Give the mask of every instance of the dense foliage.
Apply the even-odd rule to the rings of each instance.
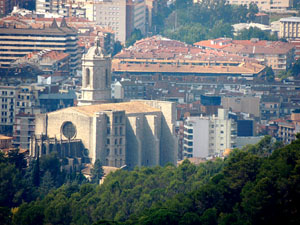
[[[174,5],[170,7],[163,4],[163,0],[161,0],[160,9],[156,15],[153,16],[154,20],[153,33],[158,33],[173,39],[183,41],[192,44],[201,40],[223,37],[233,37],[233,29],[232,25],[236,23],[242,23],[254,21],[255,15],[258,11],[257,4],[251,3],[248,8],[246,5],[233,5],[227,4],[225,0],[204,0],[194,5],[192,0],[176,0]],[[253,38],[258,38],[268,40],[274,40],[275,37],[257,28],[249,30],[249,32],[243,31],[237,36],[240,38],[248,39]]]
[[[109,175],[102,185],[73,183],[69,182],[57,189],[53,189],[44,197],[40,197],[35,201],[24,203],[10,211],[2,205],[10,217],[4,217],[8,224],[11,220],[15,224],[150,224],[296,224],[300,218],[300,139],[285,147],[280,144],[272,141],[271,137],[266,137],[259,144],[247,146],[241,150],[234,150],[226,160],[219,159],[200,164],[198,167],[185,160],[178,168],[169,164],[164,167],[142,168],[137,168],[133,171],[120,170]]]

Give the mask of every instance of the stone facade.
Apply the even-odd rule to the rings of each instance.
[[[150,166],[163,165],[169,162],[176,164],[177,158],[177,140],[175,136],[175,103],[159,101],[143,101],[139,101],[94,105],[67,108],[52,113],[37,115],[36,122],[35,135],[43,134],[50,138],[57,138],[62,141],[73,140],[81,140],[84,147],[87,151],[88,157],[90,162],[94,163],[96,159],[100,159],[102,164],[105,166],[121,167],[125,165],[132,169],[136,166]],[[32,156],[36,156],[36,146],[33,142],[30,151]],[[71,129],[65,126],[67,123],[72,124]]]

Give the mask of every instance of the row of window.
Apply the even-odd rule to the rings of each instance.
[[[117,155],[122,155],[123,153],[123,151],[121,147],[118,151],[118,149],[114,149],[114,153],[115,157]],[[108,156],[112,153],[110,153],[110,149],[107,149],[106,152],[106,156]]]
[[[114,144],[117,145],[119,144],[120,145],[124,144],[123,143],[123,139],[122,138],[116,139],[118,138],[114,139]],[[107,140],[106,144],[109,145],[110,145],[110,140],[108,137]]]

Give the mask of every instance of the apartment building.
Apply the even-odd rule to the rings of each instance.
[[[87,10],[90,7],[85,7],[87,1],[85,0],[36,0],[36,10],[38,14],[46,14],[48,13],[57,14],[61,16],[71,17],[72,16],[83,18],[87,17],[86,16]]]
[[[218,109],[218,116],[202,117],[188,117],[184,124],[184,135],[183,154],[184,158],[188,158],[197,157],[204,158],[209,156],[220,155],[222,156],[226,149],[231,149],[235,147],[235,141],[237,133],[237,129],[236,122],[233,120],[228,118],[228,110],[222,109]]]
[[[25,27],[19,28],[16,26],[6,26],[0,27],[0,67],[9,67],[12,62],[21,57],[23,57],[32,52],[41,51],[47,49],[64,52],[70,55],[70,64],[71,72],[75,73],[76,70],[80,68],[80,60],[81,56],[80,51],[78,47],[78,36],[76,31],[71,28],[67,26],[66,22],[63,18],[63,20],[58,28],[55,18],[50,27],[46,27],[38,29],[30,28],[32,27],[24,28]]]
[[[116,40],[118,40],[123,43],[125,43],[127,36],[126,29],[127,17],[126,4],[126,0],[103,0],[105,1],[101,1],[95,2],[95,4],[94,21],[101,26],[106,27],[110,27],[114,32],[115,30],[115,36]]]
[[[35,115],[31,114],[20,113],[15,116],[15,122],[13,126],[13,138],[14,136],[13,143],[14,145],[19,147],[23,149],[29,149],[30,143],[30,138],[34,135],[35,121]]]
[[[145,84],[142,83],[125,80],[120,80],[122,81],[117,81],[112,84],[112,98],[119,99],[146,99],[146,88]]]
[[[0,0],[0,17],[2,17],[6,15],[11,12],[13,8],[12,1],[10,0]]]
[[[248,5],[252,3],[256,3],[260,11],[284,11],[288,9],[292,6],[293,2],[292,0],[279,0],[275,1],[259,0],[228,0],[226,1],[228,4],[239,5]],[[199,1],[201,0],[197,0]]]
[[[146,28],[146,7],[145,0],[105,0],[101,1],[94,2],[95,5],[94,20],[98,24],[104,27],[110,27],[115,33],[116,40],[118,40],[123,43],[125,43],[127,39],[131,34],[134,29],[140,29],[143,34],[145,34]]]
[[[216,50],[220,52],[234,53],[246,57],[253,58],[261,63],[261,64],[272,67],[273,70],[277,71],[286,70],[290,68],[295,59],[295,48],[293,44],[284,42],[276,41],[269,41],[261,40],[254,38],[250,40],[233,40],[230,38],[217,38],[219,39],[207,40],[198,42],[193,44],[202,49],[212,49]]]
[[[300,38],[300,17],[287,17],[289,18],[284,18],[280,19],[280,29],[279,36],[280,38],[293,39]]]

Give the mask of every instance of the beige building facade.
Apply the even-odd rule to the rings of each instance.
[[[300,17],[287,17],[289,18],[284,18],[280,19],[280,29],[279,36],[280,38],[293,39],[300,38]]]
[[[284,11],[291,7],[293,3],[292,0],[279,0],[275,1],[259,0],[253,1],[255,0],[227,0],[227,4],[244,5],[244,4],[248,5],[252,3],[256,3],[260,11]]]
[[[176,164],[177,158],[177,140],[174,133],[175,121],[175,104],[170,102],[142,100],[122,103],[115,103],[75,107],[68,108],[46,114],[41,114],[36,117],[36,122],[35,133],[37,136],[43,134],[50,138],[56,138],[62,142],[74,139],[81,140],[84,146],[88,151],[87,156],[90,162],[94,163],[96,159],[100,159],[103,165],[108,166],[121,167],[125,165],[131,168],[138,166],[150,166],[163,165],[169,162]],[[40,156],[47,153],[35,143],[32,143],[30,151],[31,156],[35,157],[39,154]]]

